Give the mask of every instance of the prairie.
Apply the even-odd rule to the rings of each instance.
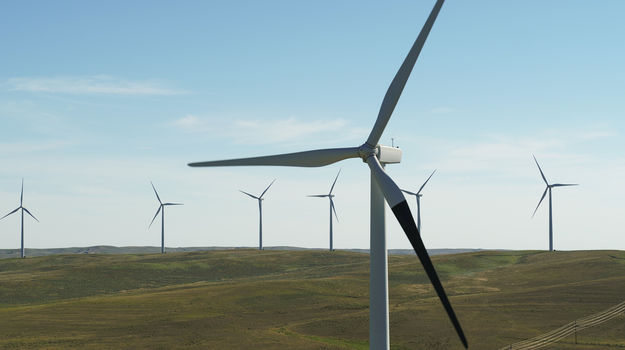
[[[80,254],[54,255],[23,259],[0,259],[0,349],[249,349],[368,349],[368,254],[344,252],[237,249],[156,254]],[[434,263],[473,349],[494,349],[547,332],[574,320],[603,310],[625,300],[625,251],[603,251],[546,252],[542,251],[481,251],[469,253],[432,256]],[[389,263],[391,345],[393,349],[462,349],[461,345],[416,257],[409,255],[390,255]],[[573,338],[567,338],[545,349],[617,349],[625,347],[625,316],[620,316],[597,327],[581,331],[576,346]]]

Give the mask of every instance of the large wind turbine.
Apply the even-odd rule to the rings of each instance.
[[[152,182],[151,183],[152,187],[157,198],[159,202],[159,206],[156,213],[151,222],[149,226],[150,228],[160,211],[161,215],[161,253],[165,253],[164,246],[164,234],[165,206],[167,206],[184,205],[180,203],[163,203],[160,198]]]
[[[307,197],[315,197],[322,198],[326,197],[329,198],[330,208],[329,217],[330,221],[329,231],[330,229],[329,244],[329,250],[333,252],[333,222],[332,215],[333,211],[338,222],[338,216],[337,216],[333,200],[334,195],[332,193],[333,189],[340,174],[340,169],[335,179],[328,194],[318,195],[310,195]]]
[[[0,219],[1,220],[10,215],[18,211],[19,210],[21,210],[21,255],[20,253],[21,258],[25,258],[24,239],[24,212],[25,212],[38,222],[40,221],[27,209],[23,206],[23,178],[22,180],[20,200],[20,206],[14,210],[7,214],[1,218]]]
[[[417,227],[420,233],[421,231],[422,233],[421,228],[420,207],[420,199],[422,196],[421,192],[427,183],[434,174],[436,171],[435,169],[433,172],[422,185],[416,193],[415,193],[405,190],[402,189],[403,192],[416,197],[417,209]]]
[[[552,188],[557,187],[571,186],[575,186],[579,184],[562,184],[558,183],[554,184],[549,184],[538,162],[537,161],[535,156],[533,156],[542,178],[546,184],[546,188],[532,216],[533,217],[548,192],[549,194],[549,251],[553,251],[553,233],[552,210]]]
[[[400,163],[402,153],[400,149],[377,144],[390,118],[436,18],[445,0],[437,0],[425,24],[386,92],[375,123],[365,143],[357,147],[324,149],[276,155],[247,158],[190,163],[191,167],[244,166],[279,166],[318,167],[328,165],[349,158],[361,158],[369,167],[371,175],[370,232],[370,349],[389,349],[388,286],[387,251],[385,226],[384,199],[388,203],[414,249],[464,346],[468,347],[464,334],[423,243],[407,203],[400,189],[384,170],[384,164]]]
[[[239,191],[257,200],[258,201],[259,209],[259,250],[263,250],[262,239],[262,206],[263,196],[272,185],[275,181],[275,178],[266,189],[258,197],[244,191],[241,190]]]

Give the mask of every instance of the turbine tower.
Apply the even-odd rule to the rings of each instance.
[[[165,253],[164,239],[164,235],[165,229],[164,231],[165,211],[165,207],[167,206],[184,205],[180,203],[163,203],[160,198],[152,182],[151,183],[151,184],[158,201],[159,201],[159,206],[156,213],[151,222],[149,226],[149,229],[160,212],[161,214],[161,254]]]
[[[263,250],[262,239],[262,206],[263,196],[272,185],[275,181],[275,178],[266,189],[262,192],[260,196],[257,197],[249,193],[245,192],[241,190],[239,191],[257,200],[258,201],[259,209],[259,250]]]
[[[315,197],[322,198],[326,197],[329,198],[330,208],[329,219],[329,230],[330,234],[329,239],[329,250],[333,252],[333,225],[332,212],[333,214],[333,211],[338,223],[338,218],[333,201],[333,199],[334,195],[332,193],[333,189],[340,174],[340,169],[335,179],[328,194],[320,195],[310,195],[307,197]]]
[[[329,165],[350,158],[360,158],[369,166],[371,176],[370,235],[370,348],[377,350],[390,348],[388,308],[388,287],[387,250],[385,226],[385,211],[384,200],[387,202],[408,238],[446,311],[463,345],[468,347],[465,336],[427,252],[407,203],[400,189],[384,170],[385,164],[400,163],[402,152],[399,148],[380,145],[378,143],[397,103],[429,33],[445,0],[437,0],[425,24],[386,92],[375,123],[365,143],[357,147],[324,149],[276,155],[246,158],[190,163],[192,167],[241,166],[280,166],[317,167]]]
[[[435,169],[432,173],[422,185],[416,193],[415,193],[405,190],[402,189],[403,192],[416,197],[417,209],[417,227],[420,233],[422,232],[421,229],[420,205],[420,199],[422,196],[421,192],[427,183],[434,174],[436,171]]]
[[[23,206],[23,192],[24,194],[23,187],[23,178],[22,180],[20,200],[20,206],[12,211],[1,218],[0,219],[1,220],[10,215],[18,211],[19,210],[21,210],[21,244],[20,257],[23,258],[25,257],[24,240],[24,212],[25,212],[38,222],[40,221],[28,210],[28,209]]]
[[[546,184],[546,188],[532,216],[533,218],[536,213],[540,205],[548,192],[549,194],[549,251],[553,251],[553,232],[552,211],[552,188],[557,187],[571,186],[575,186],[579,184],[562,184],[558,183],[554,184],[549,184],[538,162],[537,161],[535,156],[533,156],[542,178]]]

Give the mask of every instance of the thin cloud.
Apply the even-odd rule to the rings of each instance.
[[[268,143],[275,143],[286,142],[321,134],[328,133],[334,133],[344,129],[347,123],[345,120],[340,119],[329,121],[320,120],[310,121],[302,121],[295,118],[289,118],[285,119],[271,121],[249,120],[239,120],[234,123],[234,128],[237,132],[236,140],[241,143],[249,143],[253,142]]]
[[[457,111],[455,108],[449,107],[437,107],[432,109],[429,111],[433,114],[448,114],[453,113]]]
[[[41,141],[4,143],[0,143],[0,153],[5,154],[10,154],[12,155],[30,153],[44,152],[48,151],[61,149],[73,145],[73,143],[68,141],[56,140],[52,140],[48,141]]]
[[[204,118],[193,115],[188,115],[172,121],[168,124],[186,132],[195,133],[219,133],[213,136],[232,139],[236,144],[267,144],[299,141],[306,138],[341,140],[348,140],[358,136],[362,136],[362,130],[348,126],[348,121],[342,119],[326,120],[310,120],[304,121],[295,117],[271,120],[249,119],[240,119],[232,121],[217,121],[213,118]]]
[[[499,174],[503,173],[517,175],[524,174],[529,169],[527,164],[533,164],[532,154],[536,155],[540,161],[550,161],[569,166],[587,163],[589,161],[583,152],[571,150],[572,145],[579,143],[582,137],[578,135],[568,134],[560,134],[560,135],[542,138],[491,136],[482,141],[461,145],[456,142],[448,142],[449,146],[441,155],[441,160],[436,162],[436,167],[452,172],[461,173],[482,173]]]
[[[198,117],[193,115],[187,115],[187,116],[174,120],[171,124],[172,126],[188,131],[198,131],[206,128],[206,122],[202,120]]]
[[[183,91],[171,89],[153,81],[133,81],[102,75],[94,76],[68,77],[41,77],[37,78],[23,77],[10,78],[3,83],[9,91],[38,92],[67,94],[95,94],[118,95],[173,95],[185,93]]]
[[[592,140],[603,139],[612,137],[616,136],[616,133],[611,131],[589,131],[581,134],[580,137],[581,138],[585,140]]]

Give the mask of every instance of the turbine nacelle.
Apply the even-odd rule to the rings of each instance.
[[[381,164],[396,164],[401,162],[402,152],[401,148],[381,145],[378,145],[373,148],[366,143],[358,148],[358,156],[366,163],[368,158],[372,156],[376,156]]]

